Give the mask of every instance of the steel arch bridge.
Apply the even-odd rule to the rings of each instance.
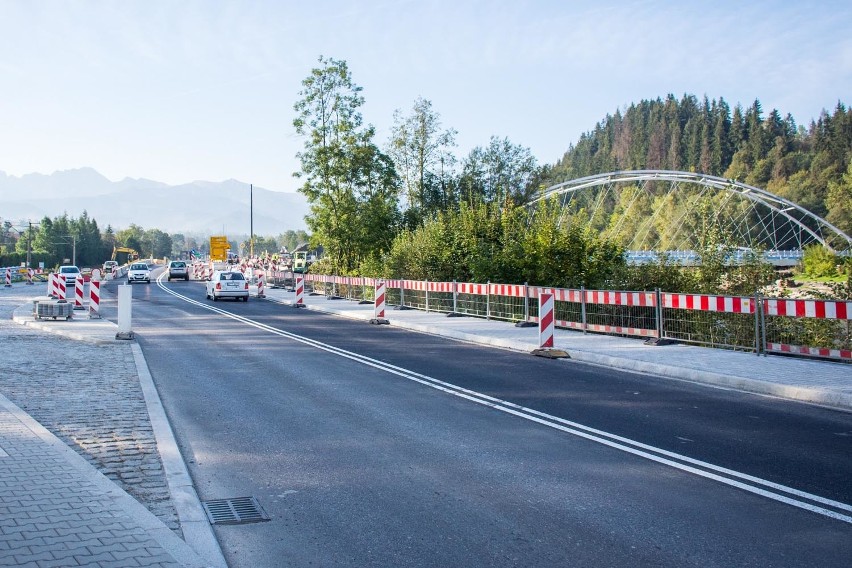
[[[617,240],[630,251],[648,251],[699,250],[702,233],[712,228],[723,232],[731,245],[744,249],[771,251],[800,251],[805,246],[817,243],[838,251],[849,251],[852,247],[852,238],[830,223],[799,205],[765,190],[729,179],[697,173],[661,170],[615,171],[556,184],[545,189],[531,202],[531,206],[553,199],[561,200],[561,222],[582,221],[592,229]]]

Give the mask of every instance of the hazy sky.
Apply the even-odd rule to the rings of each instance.
[[[758,97],[766,113],[774,107],[805,125],[838,102],[852,103],[852,1],[746,1],[471,1],[459,0],[315,1],[0,0],[0,170],[16,175],[91,166],[112,180],[143,177],[172,184],[201,180],[219,181],[232,178],[274,190],[295,191],[301,141],[292,128],[293,106],[305,78],[321,56],[347,60],[355,82],[363,88],[365,121],[377,126],[377,144],[386,146],[395,108],[409,112],[418,96],[431,101],[445,128],[456,128],[459,158],[495,135],[529,148],[541,163],[552,163],[607,114],[641,99],[688,93],[748,105]]]

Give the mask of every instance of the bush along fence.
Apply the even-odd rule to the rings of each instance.
[[[555,302],[555,326],[580,331],[642,338],[660,344],[671,341],[754,352],[758,354],[779,353],[824,358],[852,362],[852,301],[764,299],[759,293],[752,297],[666,293],[661,291],[611,291],[555,288],[518,285],[385,279],[387,304],[402,309],[418,309],[426,311],[503,320],[521,325],[538,324],[538,297],[543,292],[553,293]],[[311,274],[305,274],[305,288],[308,293],[372,303],[378,279]]]

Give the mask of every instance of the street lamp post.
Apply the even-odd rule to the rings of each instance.
[[[254,254],[254,246],[253,217],[253,184],[250,184],[250,258],[253,258]]]
[[[76,266],[76,237],[72,235],[62,235],[63,238],[71,238],[72,240],[72,260],[71,264],[75,266]]]

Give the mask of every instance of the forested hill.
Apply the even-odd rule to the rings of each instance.
[[[720,176],[763,188],[794,201],[838,226],[848,234],[852,234],[852,111],[839,101],[832,113],[825,111],[807,126],[797,124],[790,114],[783,116],[775,109],[765,114],[758,99],[745,110],[738,104],[732,110],[725,100],[700,100],[693,95],[686,95],[679,100],[670,94],[666,99],[645,100],[608,116],[570,148],[550,172],[549,181],[555,183],[589,175],[620,170],[659,169],[699,172]]]

